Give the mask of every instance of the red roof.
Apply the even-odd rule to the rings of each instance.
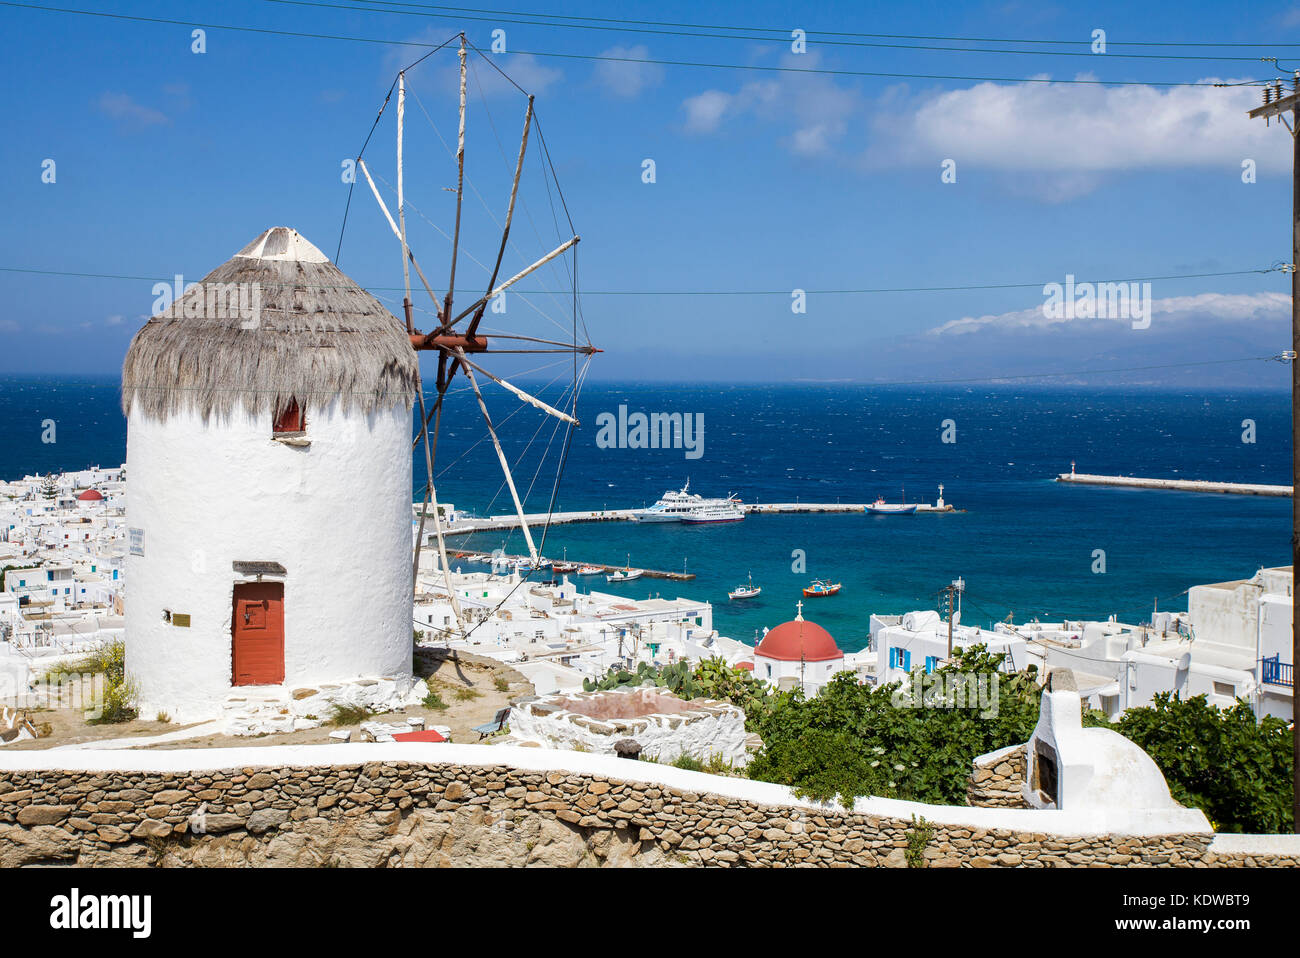
[[[817,662],[843,658],[843,654],[827,631],[814,623],[798,618],[771,629],[763,638],[755,650],[755,655],[782,661],[796,661]]]
[[[743,670],[754,671],[754,663],[751,661],[743,661],[738,663],[736,667]]]
[[[94,489],[87,489],[76,498],[81,501],[96,501],[104,499],[103,495]]]
[[[447,740],[437,731],[430,729],[425,730],[394,734],[393,737],[394,741],[435,742],[444,742]]]

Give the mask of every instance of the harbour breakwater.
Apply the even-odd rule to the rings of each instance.
[[[800,800],[783,786],[713,775],[609,756],[507,746],[392,743],[195,750],[28,752],[0,755],[0,865],[401,867],[526,865],[791,866],[979,867],[1300,865],[1300,840],[1295,836],[1247,836],[1161,832],[1157,823],[1135,821],[1102,830],[1094,819],[1065,811],[939,806],[877,798],[860,799],[852,810]]]
[[[1274,497],[1292,497],[1293,486],[1196,480],[1167,479],[1064,473],[1057,476],[1057,482],[1085,485],[1112,486],[1196,492]]]

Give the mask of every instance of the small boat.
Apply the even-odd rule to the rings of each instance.
[[[627,558],[627,564],[624,570],[617,571],[611,574],[606,575],[607,582],[613,582],[628,581],[639,578],[642,576],[644,570],[638,569],[632,569],[630,566],[630,553]]]
[[[817,578],[810,586],[804,588],[802,591],[805,597],[822,597],[834,595],[838,593],[842,586],[840,582],[832,583]]]
[[[581,576],[585,576],[601,574],[604,570],[600,566],[587,565],[577,568],[577,574]]]
[[[912,514],[917,511],[918,504],[894,503],[887,503],[882,496],[873,503],[865,506],[865,512],[869,514],[884,514],[893,515]]]
[[[747,585],[740,585],[735,590],[728,592],[728,598],[732,600],[747,599],[755,597],[761,593],[761,587],[754,586],[751,573],[749,577]]]
[[[567,563],[567,547],[564,551],[562,561],[554,564],[552,568],[556,573],[567,573],[576,571],[578,568],[578,563]]]

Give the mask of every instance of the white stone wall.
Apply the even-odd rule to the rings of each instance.
[[[214,717],[231,689],[231,620],[233,584],[250,579],[232,570],[233,561],[274,561],[285,566],[285,684],[290,687],[388,676],[409,687],[411,679],[412,589],[410,576],[411,420],[409,408],[392,408],[367,415],[341,412],[336,401],[326,409],[308,408],[306,447],[294,447],[272,440],[270,413],[250,417],[240,409],[228,418],[181,413],[158,423],[133,410],[128,422],[127,526],[144,531],[144,555],[127,558],[127,668],[138,684],[142,715],[165,711],[177,722]],[[164,622],[163,610],[192,616],[189,629]]]
[[[513,706],[509,720],[510,737],[517,740],[537,743],[545,747],[614,755],[616,741],[633,738],[641,745],[643,757],[653,758],[662,763],[671,763],[685,754],[704,761],[714,757],[737,766],[745,764],[749,757],[745,745],[744,712],[728,703],[705,699],[690,700],[690,711],[628,718],[593,718],[565,709],[563,701],[601,696],[633,695],[638,689],[627,687],[598,693],[561,693]],[[659,690],[666,696],[672,696],[665,690]]]

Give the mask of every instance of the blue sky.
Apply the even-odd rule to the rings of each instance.
[[[403,6],[407,14],[255,0],[181,4],[67,0],[63,7],[279,30],[437,43],[461,29],[484,51],[503,28],[508,52],[493,59],[535,95],[549,152],[578,233],[586,328],[604,352],[593,365],[594,378],[900,380],[1008,375],[1206,361],[1265,355],[1287,347],[1289,277],[1280,273],[1152,281],[1153,323],[1143,331],[1113,320],[1050,324],[1037,321],[1043,283],[1247,270],[1289,260],[1290,136],[1243,115],[1260,97],[1255,88],[1157,87],[1154,82],[1271,77],[1260,56],[1300,63],[1300,8],[1292,4],[1116,3],[824,4],[793,17],[788,4],[510,3],[503,10],[740,27],[743,39],[584,29],[515,23],[522,16]],[[153,302],[152,281],[179,273],[196,282],[270,225],[293,225],[333,258],[347,194],[340,163],[357,152],[398,69],[421,48],[207,29],[205,53],[192,53],[191,27],[0,7],[6,49],[0,171],[6,184],[0,267],[141,277],[101,279],[0,271],[0,372],[112,373]],[[455,169],[436,137],[455,133],[454,57],[443,52],[411,73],[407,157],[413,247],[430,275],[445,283],[448,247],[428,222],[449,230]],[[482,61],[471,96],[466,169],[487,206],[467,194],[464,255],[492,262],[524,105]],[[398,249],[362,180],[354,194],[340,265],[394,308],[401,277]],[[1115,374],[1113,381],[1285,385],[1284,366],[1260,362]],[[517,258],[542,254],[557,234],[534,139],[523,192],[532,219],[516,218]],[[531,304],[511,301],[502,327],[542,335],[562,313],[562,274],[538,274]],[[998,78],[994,81],[889,78],[587,60],[531,54],[571,54],[820,70]],[[1077,45],[983,44],[1035,55],[914,49],[959,42],[845,37],[861,33],[1078,41]],[[394,182],[392,108],[365,153],[375,172]],[[843,295],[818,290],[1016,284],[1030,288]],[[1126,41],[1275,44],[1269,47],[1124,47]],[[1133,87],[1021,82],[1034,77],[1144,81]],[[486,278],[475,262],[462,258],[463,303]],[[815,43],[819,29],[851,41],[910,44],[906,49]],[[812,34],[806,53],[791,52],[792,28]],[[1120,52],[1243,59],[1136,59]],[[770,289],[771,295],[684,295],[680,293]],[[793,289],[809,290],[804,314],[790,311]],[[1107,54],[1088,52],[1095,29],[1106,31]],[[1254,160],[1257,182],[1242,183],[1242,161]],[[955,161],[956,183],[941,182],[944,160]],[[44,160],[55,160],[55,183],[41,182]],[[644,160],[655,161],[655,183],[642,182]],[[643,25],[640,30],[715,32]],[[680,295],[607,295],[660,290]]]

